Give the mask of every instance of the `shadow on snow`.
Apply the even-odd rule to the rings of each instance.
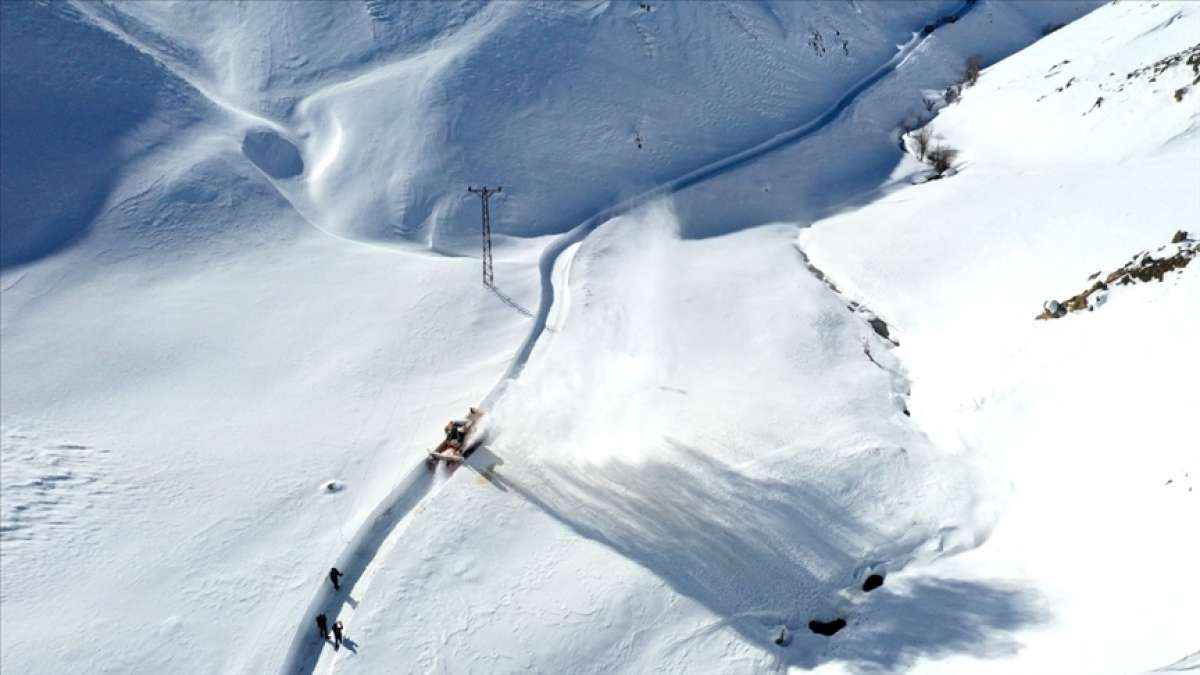
[[[706,639],[711,631],[726,625],[785,665],[809,668],[835,661],[862,672],[903,670],[920,660],[965,653],[986,658],[1009,655],[1020,649],[1011,632],[1045,621],[1046,614],[1037,591],[1004,582],[927,579],[894,582],[867,595],[857,589],[868,565],[881,565],[893,573],[911,559],[914,550],[927,542],[932,533],[889,532],[862,519],[853,503],[814,482],[753,478],[698,451],[675,444],[672,461],[637,466],[616,462],[594,467],[539,465],[533,480],[512,481],[496,468],[504,463],[485,447],[479,454],[490,464],[484,474],[498,489],[514,491],[581,536],[600,543],[650,571],[677,592],[701,604],[721,618],[718,625],[683,640]],[[850,625],[830,639],[809,633],[808,620],[827,620],[844,616]],[[794,634],[790,645],[781,648],[772,642],[782,624]]]

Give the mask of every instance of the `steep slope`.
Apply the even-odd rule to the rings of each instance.
[[[88,23],[71,6],[6,3],[0,7],[0,73],[5,91],[0,107],[0,268],[31,261],[61,248],[89,230],[110,192],[123,164],[200,121],[206,112],[204,102],[190,87],[146,55],[124,48],[114,36]],[[29,57],[61,51],[65,43],[71,45],[70,53],[42,60]]]
[[[378,241],[410,241],[453,250],[473,243],[476,212],[460,193],[467,183],[483,181],[508,186],[498,198],[496,230],[522,236],[561,232],[606,206],[769,138],[821,113],[849,88],[893,57],[897,46],[935,20],[964,10],[963,1],[900,3],[678,3],[344,3],[320,8],[301,4],[215,5],[161,4],[84,7],[103,23],[160,57],[202,89],[243,110],[263,115],[286,127],[289,140],[301,147],[311,171],[280,186],[310,221],[331,232]],[[1045,21],[1071,19],[1090,3],[1061,3],[1026,21],[1020,8],[999,10],[1007,25],[993,40],[1009,52],[1034,38]]]
[[[61,4],[3,3],[3,269],[0,278],[0,670],[7,672],[261,672],[277,668],[317,581],[358,526],[415,464],[443,418],[478,400],[503,373],[529,322],[514,306],[536,302],[535,247],[505,246],[496,267],[512,305],[480,288],[478,261],[385,250],[327,237],[300,217],[243,149],[246,132],[273,126],[222,104],[154,58]],[[336,478],[342,489],[328,492],[323,485]]]
[[[495,409],[496,438],[473,463],[480,475],[470,489],[444,491],[423,505],[400,546],[389,553],[366,594],[351,597],[358,652],[326,653],[327,667],[372,671],[399,660],[430,670],[593,668],[692,670],[716,662],[722,672],[793,666],[896,670],[954,654],[1007,655],[1019,648],[1009,632],[1045,621],[1041,598],[1004,578],[916,577],[876,595],[864,622],[854,587],[871,568],[889,572],[977,545],[986,535],[1005,485],[981,478],[969,461],[935,455],[945,464],[891,466],[888,449],[923,450],[905,431],[901,379],[856,390],[852,378],[829,375],[761,338],[737,354],[742,370],[722,363],[732,349],[715,336],[742,335],[751,319],[739,311],[746,298],[782,298],[796,292],[795,306],[776,303],[752,315],[784,335],[797,326],[828,326],[830,344],[853,344],[867,325],[839,304],[802,295],[791,285],[790,269],[814,285],[795,254],[766,227],[740,240],[706,239],[694,248],[673,240],[672,231],[694,236],[691,221],[652,210],[628,220],[607,222],[559,255],[552,329]],[[956,71],[996,16],[1017,21],[1001,8],[986,4],[917,50],[869,89],[818,117],[811,130],[748,161],[723,162],[671,184],[688,209],[702,199],[744,207],[754,215],[771,208],[804,212],[789,195],[749,201],[748,178],[786,167],[812,191],[846,189],[841,177],[800,163],[814,152],[833,158],[839,143],[860,133],[860,147],[896,161],[892,130],[932,73]],[[829,642],[806,634],[808,619],[852,616],[847,634]],[[850,372],[881,372],[861,346],[856,351],[832,349],[827,357]],[[834,413],[806,403],[809,394],[831,398],[845,392],[856,401]],[[826,432],[813,446],[755,436],[755,421],[789,439]],[[771,644],[781,627],[802,631],[786,650]],[[912,527],[906,533],[874,509],[886,504]],[[878,456],[856,457],[855,443],[876,444]],[[804,503],[817,512],[787,517],[787,504]],[[698,387],[712,398],[675,400]],[[778,277],[767,281],[745,272],[771,269]],[[875,474],[905,476],[895,482],[871,483]],[[659,227],[668,233],[643,239],[636,233]],[[750,223],[733,217],[724,226],[735,231]],[[721,294],[721,283],[732,285],[737,301]],[[705,382],[696,388],[676,386],[691,377]],[[794,552],[790,542],[802,540],[813,548]],[[831,205],[819,202],[807,207],[818,214]],[[820,476],[811,487],[796,475]],[[755,384],[742,388],[728,384],[741,378]],[[712,218],[696,230],[713,232]],[[761,503],[744,495],[766,493]],[[890,422],[872,434],[873,422]]]
[[[891,322],[902,344],[897,353],[913,380],[912,414],[936,440],[994,460],[1013,484],[1010,504],[988,544],[936,570],[970,579],[999,573],[1044,598],[1047,619],[1040,630],[1016,633],[1024,649],[993,667],[994,672],[1142,672],[1175,662],[1195,651],[1194,619],[1200,596],[1178,573],[1200,561],[1200,547],[1190,533],[1200,516],[1195,487],[1198,455],[1187,421],[1200,406],[1196,341],[1200,286],[1194,265],[1166,273],[1162,280],[1115,287],[1094,308],[1053,321],[1034,321],[1045,300],[1076,294],[1142,252],[1166,245],[1177,230],[1192,230],[1200,206],[1196,82],[1199,59],[1195,42],[1200,14],[1191,3],[1120,3],[1104,7],[985,72],[977,85],[935,119],[932,129],[962,153],[956,176],[904,189],[862,209],[817,222],[800,237],[803,248],[849,297],[867,305]],[[945,672],[984,671],[984,663],[945,661]]]

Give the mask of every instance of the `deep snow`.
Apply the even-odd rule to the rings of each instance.
[[[1184,658],[1196,649],[1195,613],[1200,595],[1182,572],[1200,562],[1200,547],[1191,532],[1200,518],[1194,487],[1200,456],[1188,421],[1200,407],[1200,368],[1196,348],[1200,285],[1191,267],[1145,284],[1113,287],[1103,306],[1056,321],[1033,321],[1044,300],[1077,293],[1095,272],[1108,273],[1144,250],[1158,250],[1179,229],[1194,231],[1200,201],[1195,70],[1182,63],[1153,76],[1129,74],[1196,45],[1197,8],[1190,4],[1124,3],[1103,8],[990,69],[960,104],[945,109],[932,124],[936,133],[963,151],[958,176],[906,189],[861,209],[816,223],[801,235],[802,245],[819,267],[852,296],[890,320],[902,341],[897,353],[913,377],[912,413],[939,445],[997,459],[1012,486],[1011,502],[988,544],[928,572],[937,575],[1001,574],[1041,595],[1046,618],[1041,630],[1022,632],[1017,663],[1042,672],[1145,672]],[[986,665],[959,657],[942,662],[944,672],[983,671]],[[1016,666],[999,660],[988,671],[1011,673]],[[1173,94],[1183,85],[1191,88],[1181,102]]]
[[[1198,16],[1186,3],[1109,5],[1039,41],[1042,28],[1079,17],[1096,3],[407,3],[263,3],[3,4],[2,478],[2,668],[20,672],[761,671],[770,669],[1125,672],[1187,662],[1196,597],[1171,574],[1193,562],[1195,452],[1180,421],[1195,407],[1195,270],[1124,291],[1076,323],[1032,321],[1043,300],[1076,291],[1087,275],[1164,241],[1197,206],[1194,91],[1174,102],[1189,66],[1123,82],[1123,75],[1186,47]],[[957,176],[912,186],[921,168],[897,149],[895,124],[956,77],[969,53],[992,63],[1034,41],[938,116],[933,128],[964,151]],[[421,459],[445,418],[480,400],[490,409],[488,442],[458,472],[426,472]],[[499,290],[478,288],[477,203],[463,188],[477,182],[505,184],[495,203]],[[318,609],[344,620],[352,643],[337,654],[311,634]],[[887,321],[902,345],[893,351],[847,303],[856,300]],[[831,639],[807,633],[807,621],[841,616],[850,624]],[[804,266],[797,244],[843,293],[834,294]],[[331,563],[348,572],[340,595],[323,578]],[[869,596],[857,587],[871,571],[889,575]],[[921,27],[953,14],[959,19],[923,36]],[[1113,613],[1137,615],[1133,634]]]

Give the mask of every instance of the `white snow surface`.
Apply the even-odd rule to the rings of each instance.
[[[738,672],[1133,672],[1195,668],[1200,594],[1187,577],[1199,561],[1196,433],[1200,273],[1194,265],[1156,282],[1115,289],[1095,311],[1035,322],[1043,300],[1066,297],[1182,228],[1200,235],[1200,96],[1190,64],[1126,76],[1196,44],[1200,7],[1184,2],[665,2],[3,3],[0,310],[0,671],[17,673]],[[935,181],[897,145],[896,123],[955,80],[971,53],[990,66],[959,103],[941,109],[931,127],[962,153],[951,176]],[[424,458],[446,419],[482,402],[485,440],[463,468],[427,468]],[[497,290],[479,287],[478,202],[464,187],[503,184],[494,201]],[[349,642],[336,652],[313,633],[318,611],[345,623]],[[809,620],[848,620],[832,638],[809,633]],[[886,320],[897,347],[869,327],[868,315]],[[347,573],[337,594],[324,577],[332,564]],[[878,591],[859,590],[869,573],[888,575]]]
[[[1000,575],[1038,597],[1043,615],[1035,629],[1016,632],[1016,663],[955,655],[928,669],[949,672],[1146,672],[1195,654],[1200,642],[1196,618],[1200,592],[1186,577],[1200,561],[1199,447],[1192,420],[1200,406],[1200,271],[1191,266],[1158,282],[1115,288],[1101,307],[1052,321],[1032,321],[1045,299],[1064,298],[1089,288],[1091,273],[1115,269],[1143,250],[1156,250],[1181,229],[1196,235],[1200,203],[1200,106],[1193,68],[1180,64],[1160,74],[1128,78],[1126,74],[1198,44],[1200,8],[1192,3],[1122,3],[1104,7],[985,71],[978,85],[933,121],[934,132],[962,151],[960,174],[898,191],[866,207],[816,222],[799,237],[811,260],[852,298],[866,303],[895,327],[901,344],[896,353],[912,379],[911,411],[938,446],[994,459],[1002,470],[994,478],[1011,481],[1011,500],[987,544],[921,575]],[[1186,85],[1191,90],[1177,103],[1173,92]]]

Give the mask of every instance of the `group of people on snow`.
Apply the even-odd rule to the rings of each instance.
[[[316,618],[316,622],[322,639],[328,641],[330,638],[330,633],[327,622],[328,620],[325,614],[321,613]],[[339,649],[343,641],[343,623],[339,620],[333,624],[332,631],[335,651]]]
[[[321,638],[327,642],[330,638],[330,633],[327,616],[322,612],[316,617],[316,621]],[[339,649],[343,641],[343,623],[339,620],[333,624],[332,629],[335,651]],[[345,575],[335,567],[332,567],[329,572],[329,578],[334,588],[335,592],[340,590],[340,578]]]
[[[438,454],[447,453],[461,458],[465,451],[466,438],[473,425],[477,422],[482,415],[482,411],[476,407],[471,407],[466,419],[448,421],[444,429],[445,438],[434,452]],[[315,619],[321,639],[326,641],[330,640],[330,633],[327,615],[322,612]],[[337,651],[343,642],[343,623],[339,620],[333,624],[332,629],[334,647]],[[340,579],[345,575],[335,567],[331,567],[328,576],[335,592],[340,591]]]

